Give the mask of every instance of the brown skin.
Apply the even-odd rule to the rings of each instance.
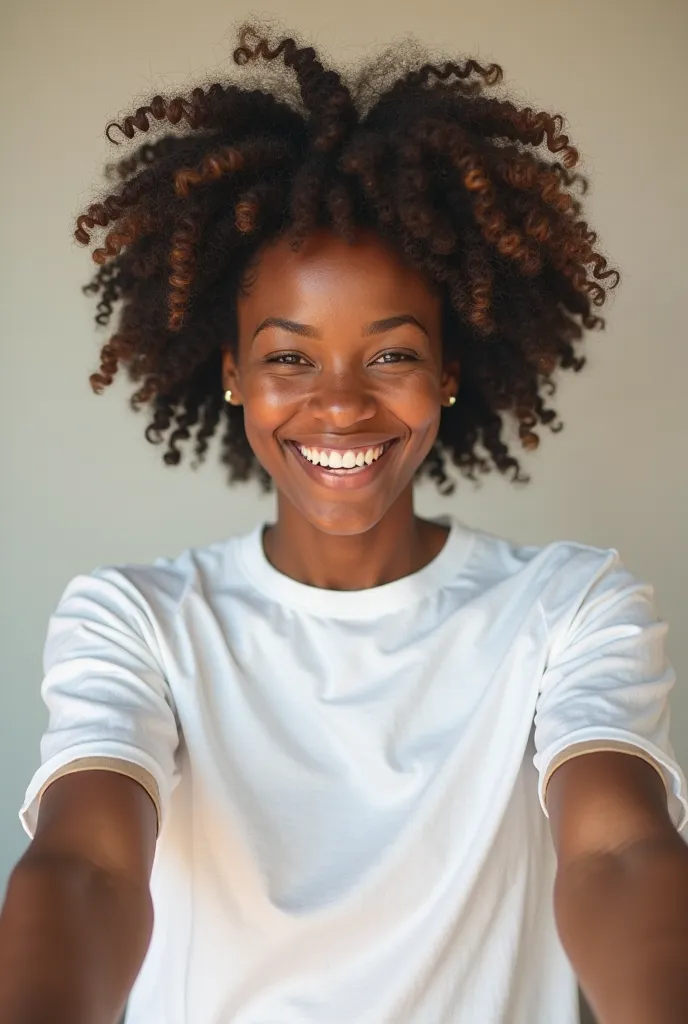
[[[240,300],[238,361],[224,355],[224,384],[243,405],[248,441],[278,487],[278,522],[265,535],[266,555],[279,571],[309,585],[337,589],[362,589],[395,580],[422,567],[442,549],[447,531],[414,515],[413,475],[434,442],[441,408],[457,390],[459,366],[442,367],[439,295],[373,236],[360,236],[353,248],[323,231],[294,254],[282,240],[264,251],[248,296]],[[151,939],[152,915],[149,882],[155,845],[156,810],[144,788],[130,778],[107,771],[86,771],[58,779],[43,796],[35,839],[13,872],[0,919],[0,1021],[11,1024],[116,1024]],[[665,790],[656,771],[638,757],[616,753],[588,753],[558,767],[546,794],[558,864],[554,901],[560,937],[601,1024],[678,1024],[688,1019],[688,852],[669,819]],[[361,435],[400,438],[383,472],[365,488],[333,492],[307,477],[283,446],[285,438],[354,445]],[[253,337],[260,322],[273,315],[311,325],[320,337],[305,337],[272,327]],[[425,330],[408,324],[366,337],[365,326],[375,320],[406,314],[416,317]],[[381,354],[394,351],[414,358],[383,363]],[[275,364],[267,358],[289,351],[301,356]]]
[[[446,540],[446,529],[415,516],[413,504],[413,475],[435,442],[441,409],[458,390],[459,366],[443,367],[441,298],[436,289],[372,233],[359,232],[354,246],[324,230],[311,235],[296,254],[284,238],[263,250],[246,295],[238,301],[238,360],[225,351],[223,384],[232,391],[232,403],[243,404],[246,433],[256,456],[274,480],[278,496],[278,522],[265,533],[265,553],[277,569],[303,583],[330,589],[362,589],[389,582],[414,572],[435,557]],[[284,444],[288,438],[323,447],[355,447],[366,437],[400,438],[385,458],[385,469],[368,488],[333,491],[308,478]],[[314,328],[317,339],[272,326],[254,334],[266,317],[280,317]],[[415,316],[422,327],[409,323],[367,336],[364,328],[374,321],[401,315]],[[280,362],[267,361],[293,352]]]
[[[153,911],[149,885],[156,840],[156,809],[146,790],[133,779],[111,771],[89,770],[63,776],[49,786],[42,797],[35,838],[12,872],[0,918],[0,1021],[4,1024],[117,1024],[148,947],[153,927]]]
[[[546,796],[558,863],[554,897],[556,919],[561,940],[600,1024],[684,1024],[688,1017],[688,849],[670,821],[665,788],[656,770],[639,757],[615,752],[595,752],[565,762],[553,773]]]

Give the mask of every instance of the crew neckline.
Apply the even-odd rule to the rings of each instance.
[[[467,558],[473,541],[473,534],[451,513],[433,517],[425,517],[430,521],[449,528],[449,533],[441,550],[430,562],[415,572],[388,583],[361,590],[335,590],[316,587],[296,580],[282,573],[268,561],[263,544],[263,534],[267,527],[275,524],[262,520],[248,533],[236,539],[237,543],[236,551],[244,572],[254,586],[277,603],[300,608],[321,616],[363,619],[375,617],[412,605],[455,579]]]

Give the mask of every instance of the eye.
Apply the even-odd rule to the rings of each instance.
[[[285,360],[303,360],[303,357],[297,353],[293,352],[288,352],[267,358],[265,362],[272,363],[279,363],[283,365],[298,365],[298,363],[290,361],[291,362],[282,362]]]
[[[403,360],[418,361],[418,357],[412,353],[395,350],[390,350],[381,354],[374,362],[378,362],[382,360],[387,363],[393,361]],[[385,359],[388,356],[393,358],[390,360]]]

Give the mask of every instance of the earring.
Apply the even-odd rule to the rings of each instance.
[[[449,399],[449,405],[450,407],[454,405],[456,401],[456,397],[454,396],[450,396]]]
[[[229,403],[231,402],[231,399],[232,391],[229,389],[225,391],[224,396],[225,401]]]

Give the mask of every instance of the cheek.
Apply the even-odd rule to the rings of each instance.
[[[397,389],[387,397],[386,405],[389,411],[405,424],[409,432],[417,435],[420,444],[426,434],[438,426],[440,413],[440,398],[439,387],[436,381],[428,376],[407,382],[405,387]]]
[[[294,389],[289,387],[287,381],[263,380],[253,382],[244,389],[244,403],[250,417],[258,429],[269,430],[290,414],[290,410],[296,405]]]
[[[270,468],[268,464],[275,456],[276,435],[294,415],[298,406],[292,397],[287,396],[286,389],[273,382],[264,382],[244,390],[244,427],[250,447],[266,468]]]
[[[415,461],[421,461],[427,456],[436,440],[439,428],[440,418],[440,410],[436,401],[429,410],[423,420],[413,428],[414,432],[411,436],[415,439],[414,448],[415,454]]]

